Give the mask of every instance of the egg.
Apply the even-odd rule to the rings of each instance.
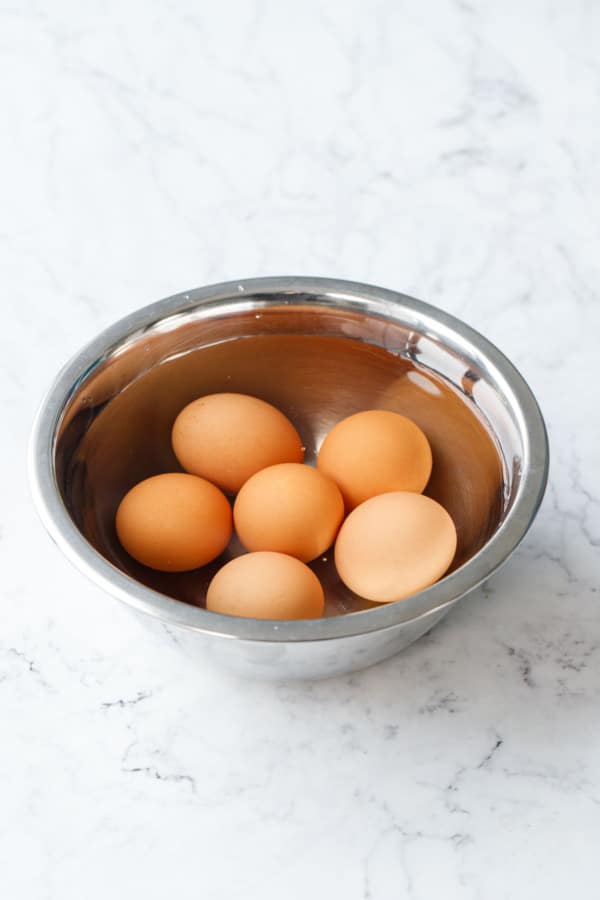
[[[285,415],[269,403],[251,396],[233,393],[219,393],[202,397],[188,404],[178,415],[172,428],[172,444],[177,459],[186,471],[210,480],[227,492],[235,494],[252,475],[268,466],[285,462],[302,462],[304,451],[300,437],[293,425]]]
[[[361,597],[374,602],[384,603],[403,599],[429,586],[442,577],[452,562],[457,546],[456,528],[450,516],[440,504],[428,497],[417,493],[394,492],[376,496],[356,507],[347,518],[341,528],[335,546],[335,562],[338,573],[344,584]]]
[[[179,473],[167,473],[151,477],[135,485],[122,499],[116,514],[116,528],[119,541],[127,552],[139,562],[153,569],[169,572],[183,572],[202,566],[216,558],[227,546],[232,534],[232,516],[230,504],[224,494],[211,483],[194,475]]]
[[[213,578],[207,591],[206,606],[211,611],[230,615],[262,619],[310,619],[322,616],[324,609],[324,593],[318,578],[305,564],[293,557],[276,552],[260,551],[240,556],[227,563]]]
[[[344,515],[344,501],[336,484],[315,468],[296,463],[286,463],[268,467],[255,474],[243,485],[236,499],[233,512],[235,528],[241,543],[250,551],[270,550],[293,556],[304,562],[315,559],[332,545]]]
[[[350,510],[371,497],[384,493],[396,491],[422,492],[426,486],[432,470],[432,455],[430,445],[423,431],[411,420],[395,412],[384,410],[369,410],[354,414],[336,424],[326,437],[319,451],[317,463],[319,470],[335,481],[343,494],[347,509]]]

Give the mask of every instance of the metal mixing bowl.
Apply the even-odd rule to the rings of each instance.
[[[37,415],[30,446],[30,476],[35,504],[52,538],[78,568],[189,652],[214,659],[233,669],[262,678],[319,678],[363,668],[393,655],[432,628],[461,597],[485,580],[512,553],[531,525],[542,498],[547,480],[548,444],[542,416],[530,389],[509,361],[477,332],[436,308],[398,293],[363,284],[320,278],[263,278],[204,287],[145,307],[111,326],[84,348],[58,375]],[[378,407],[403,411],[425,427],[434,451],[434,475],[427,490],[450,510],[459,528],[459,549],[451,572],[430,588],[399,602],[375,607],[350,594],[339,581],[329,557],[314,563],[327,593],[327,617],[305,621],[266,621],[223,616],[203,609],[205,587],[221,560],[205,570],[177,576],[151,572],[130,559],[117,542],[113,517],[121,496],[137,481],[157,472],[180,469],[169,445],[170,426],[176,413],[195,396],[221,390],[245,391],[273,402],[292,418],[306,443],[308,461],[312,461],[325,433],[337,420],[359,409]],[[241,552],[234,541],[225,556]]]

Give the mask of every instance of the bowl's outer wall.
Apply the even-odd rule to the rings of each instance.
[[[218,668],[225,668],[235,674],[260,680],[320,680],[361,670],[394,656],[428,632],[441,621],[458,601],[453,601],[440,610],[435,610],[409,622],[401,623],[386,630],[328,640],[299,642],[261,642],[240,640],[166,625],[158,620],[145,614],[135,613],[137,619],[154,633],[176,644],[188,656]]]

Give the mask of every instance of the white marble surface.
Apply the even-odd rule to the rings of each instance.
[[[600,614],[598,594],[600,506],[597,338],[600,328],[600,111],[600,4],[578,0],[398,3],[392,0],[228,3],[6,0],[0,11],[0,266],[2,273],[2,442],[0,681],[0,880],[2,896],[12,900],[258,898],[366,900],[596,896],[600,823]],[[370,281],[418,295],[462,317],[500,345],[529,379],[547,417],[553,452],[550,491],[535,527],[511,563],[434,631],[402,656],[351,678],[289,686],[242,682],[181,657],[70,568],[43,532],[26,493],[25,446],[34,409],[59,365],[97,330],[134,308],[184,288],[234,277],[291,273],[331,275]]]

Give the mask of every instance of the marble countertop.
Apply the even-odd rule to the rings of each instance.
[[[193,900],[341,898],[359,900],[593,896],[600,831],[600,615],[598,587],[600,532],[600,422],[595,368],[600,327],[599,4],[584,2],[347,2],[116,2],[90,5],[9,1],[0,12],[1,183],[0,264],[3,273],[1,503],[0,706],[2,710],[0,864],[2,895],[13,900],[103,900],[107,897]],[[391,661],[350,677],[312,684],[274,685],[237,680],[178,654],[70,567],[41,529],[26,488],[25,449],[34,410],[59,365],[99,329],[138,306],[194,285],[262,274],[328,275],[377,283],[421,297],[463,318],[503,348],[530,381],[547,419],[552,449],[550,488],[535,526],[511,562],[425,638]]]

